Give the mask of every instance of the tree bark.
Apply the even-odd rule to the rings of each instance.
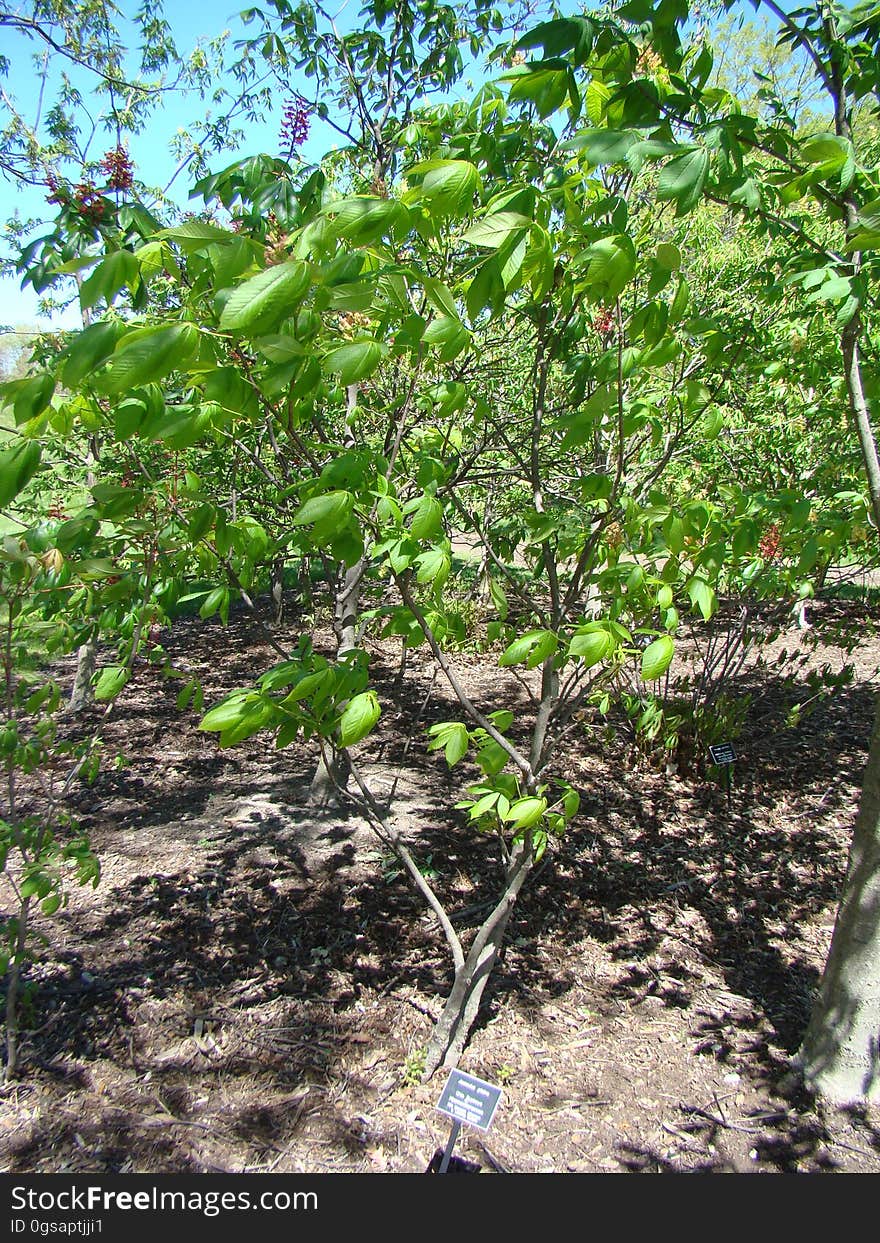
[[[428,1045],[423,1079],[429,1079],[440,1065],[449,1066],[457,1065],[478,1014],[485,987],[500,955],[508,922],[519,893],[534,863],[531,845],[522,841],[515,849],[506,871],[506,884],[503,896],[480,928],[465,960],[456,972],[452,988]]]
[[[71,713],[77,714],[94,703],[94,694],[92,681],[97,665],[97,638],[91,638],[85,644],[81,645],[77,652],[77,665],[74,683],[69,704],[69,709]]]
[[[843,893],[825,969],[809,1026],[796,1062],[809,1088],[838,1104],[880,1102],[880,698],[877,711]]]

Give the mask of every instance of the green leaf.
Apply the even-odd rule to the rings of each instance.
[[[114,699],[122,690],[130,679],[132,673],[126,666],[108,666],[102,670],[95,684],[94,691],[95,700],[102,702]]]
[[[687,590],[693,606],[699,610],[705,620],[709,620],[716,610],[717,606],[717,598],[713,589],[705,580],[699,577],[695,577],[687,585]]]
[[[662,243],[657,246],[656,253],[656,258],[661,267],[670,271],[674,271],[680,268],[682,259],[679,248],[672,244]]]
[[[110,306],[114,297],[122,288],[127,286],[130,292],[134,292],[140,282],[140,270],[138,262],[134,254],[126,250],[119,250],[108,255],[80,287],[80,302],[83,310],[92,309],[101,298]]]
[[[443,510],[441,504],[432,496],[425,494],[419,501],[414,513],[410,528],[410,532],[413,538],[420,540],[430,538],[443,531]]]
[[[295,514],[292,521],[295,526],[314,524],[319,525],[321,529],[331,535],[342,530],[347,526],[353,510],[354,498],[348,491],[338,490],[315,496],[306,501]]]
[[[10,449],[0,450],[0,508],[5,508],[24,488],[39,468],[42,450],[40,444],[35,441],[19,439]]]
[[[591,165],[600,166],[623,162],[630,148],[637,139],[635,131],[619,131],[607,129],[593,129],[581,132],[568,142],[563,144],[563,148],[575,151],[583,151]],[[589,111],[589,90],[587,98]]]
[[[505,817],[506,822],[513,825],[516,831],[521,831],[531,828],[540,821],[547,807],[547,799],[535,797],[528,797],[514,801]]]
[[[160,326],[139,329],[124,335],[111,358],[108,371],[100,378],[101,391],[114,394],[154,381],[183,366],[194,355],[198,342],[198,331],[192,324],[179,323],[164,327]]]
[[[578,255],[575,264],[578,268],[585,267],[587,279],[594,288],[592,292],[595,299],[610,303],[618,297],[634,274],[636,266],[636,255],[632,241],[625,233],[611,237],[602,238],[588,247]]]
[[[381,714],[381,707],[374,691],[368,690],[352,698],[340,716],[338,740],[341,747],[346,748],[354,745],[372,731]]]
[[[642,678],[646,681],[654,681],[661,677],[666,671],[671,663],[674,653],[674,642],[671,636],[665,634],[651,643],[642,653],[641,668]]]
[[[527,217],[513,211],[498,211],[478,221],[463,233],[461,240],[491,249],[499,249],[514,231],[519,229],[530,228],[533,222]]]
[[[62,378],[65,385],[71,388],[76,388],[84,378],[112,354],[123,330],[123,326],[111,320],[90,325],[75,336],[65,352],[66,358],[62,373]]]
[[[567,651],[569,656],[581,658],[587,668],[591,667],[601,662],[615,647],[614,639],[608,631],[603,628],[574,634]]]
[[[536,647],[544,654],[538,656],[535,665],[539,663],[555,650],[559,639],[554,632],[543,630],[533,630],[514,640],[500,657],[498,662],[500,667],[509,667],[529,660],[529,667],[535,667],[531,662],[530,657]]]
[[[423,283],[427,297],[430,302],[440,314],[456,320],[459,318],[454,298],[450,290],[442,281],[429,277],[425,277]]]
[[[509,602],[502,586],[492,577],[489,582],[489,587],[490,597],[496,609],[499,618],[502,622],[507,618],[509,610]]]
[[[242,718],[247,710],[248,704],[248,692],[236,691],[206,713],[199,724],[199,729],[208,732],[219,732],[224,731],[237,724]]]
[[[418,197],[427,205],[432,215],[447,216],[467,215],[472,208],[474,196],[481,185],[478,169],[466,160],[442,160],[438,159],[417,164],[408,170],[407,176],[423,176],[417,191]]]
[[[531,670],[541,664],[556,652],[558,645],[558,637],[553,631],[543,631],[528,655],[525,666]]]
[[[663,167],[659,175],[656,194],[658,199],[677,201],[677,215],[682,215],[691,210],[700,199],[709,171],[709,152],[701,148],[696,148],[670,160]]]
[[[159,232],[156,236],[160,239],[164,239],[177,243],[185,253],[195,252],[213,243],[232,243],[238,240],[238,235],[206,221],[190,220]]]
[[[270,333],[296,312],[309,287],[311,279],[308,265],[298,260],[290,260],[267,269],[235,288],[223,307],[220,318],[220,329],[244,333],[257,334]]]
[[[338,375],[340,383],[344,385],[355,383],[368,377],[375,371],[386,351],[386,347],[378,342],[371,340],[362,340],[349,343],[330,352],[325,359],[325,364],[328,371]]]
[[[419,556],[416,562],[419,567],[416,578],[418,582],[423,584],[432,583],[438,591],[445,582],[450,572],[451,566],[450,558],[444,550],[439,548],[433,548]]]
[[[331,203],[324,209],[326,213],[333,215],[333,232],[338,236],[359,245],[365,245],[392,232],[397,224],[407,214],[399,203],[376,196],[351,196]]]
[[[467,753],[469,738],[466,726],[459,722],[444,722],[431,727],[428,731],[430,739],[429,750],[434,751],[443,748],[447,762],[450,768],[460,761]]]

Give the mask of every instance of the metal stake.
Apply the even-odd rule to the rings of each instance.
[[[439,1173],[443,1174],[447,1172],[454,1147],[461,1129],[461,1123],[457,1120],[453,1122],[450,1133],[439,1168]]]

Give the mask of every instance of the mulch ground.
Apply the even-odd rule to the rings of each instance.
[[[27,969],[23,1078],[0,1097],[0,1168],[7,1172],[423,1171],[449,1129],[434,1107],[444,1076],[420,1083],[422,1052],[452,976],[442,937],[420,898],[355,810],[314,813],[305,800],[315,756],[307,746],[278,751],[262,736],[225,752],[174,704],[180,686],[144,663],[102,728],[104,765],[95,783],[75,792],[75,812],[102,860],[102,885],[74,893],[67,908],[41,926],[48,940]],[[861,1110],[836,1110],[779,1090],[798,1045],[829,943],[867,750],[880,649],[864,607],[826,604],[812,610],[813,629],[786,631],[767,651],[804,657],[791,680],[772,661],[743,669],[733,690],[753,694],[730,798],[715,773],[666,773],[587,719],[566,741],[558,766],[583,794],[581,815],[522,896],[509,926],[507,949],[461,1067],[504,1086],[503,1102],[489,1135],[466,1133],[458,1150],[486,1172],[731,1171],[880,1171],[880,1116]],[[454,769],[424,749],[424,727],[458,714],[425,654],[414,653],[402,684],[396,678],[399,654],[390,644],[369,646],[384,710],[378,731],[361,749],[360,767],[403,830],[463,932],[477,924],[499,874],[491,846],[449,809],[476,770]],[[228,626],[181,621],[163,642],[174,663],[204,679],[207,704],[278,660],[246,615]],[[460,654],[455,660],[479,706],[526,708],[526,692],[486,655]],[[791,728],[784,725],[792,704],[806,699],[808,670],[855,663],[855,678]],[[844,643],[856,628],[860,643],[850,657]]]

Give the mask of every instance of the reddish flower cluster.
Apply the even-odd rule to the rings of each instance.
[[[778,557],[781,544],[781,533],[778,524],[771,524],[762,535],[759,542],[759,551],[761,556],[767,561],[773,561]]]
[[[46,201],[51,204],[57,204],[62,205],[68,203],[70,198],[69,187],[59,182],[56,176],[51,172],[47,174],[46,181],[47,186],[50,192],[46,197]]]
[[[64,506],[60,498],[54,498],[47,511],[47,515],[50,519],[57,520],[64,520],[68,519],[69,515]]]
[[[47,186],[50,192],[47,196],[47,202],[70,207],[82,218],[96,225],[104,216],[106,204],[101,194],[92,182],[81,182],[72,189],[68,184],[60,181],[54,174],[48,173],[46,180]]]
[[[614,320],[612,311],[607,308],[603,308],[594,319],[593,324],[595,331],[602,336],[607,336],[612,332],[614,325]]]
[[[282,154],[287,158],[308,138],[311,114],[311,110],[306,100],[300,95],[295,95],[292,99],[287,101],[284,106],[279,136]]]
[[[100,166],[101,172],[105,175],[108,188],[116,190],[129,190],[133,183],[133,165],[127,152],[120,144],[117,147],[106,152]]]
[[[97,223],[104,216],[105,204],[101,194],[91,182],[84,182],[77,185],[74,190],[74,201],[79,215],[92,223]]]

